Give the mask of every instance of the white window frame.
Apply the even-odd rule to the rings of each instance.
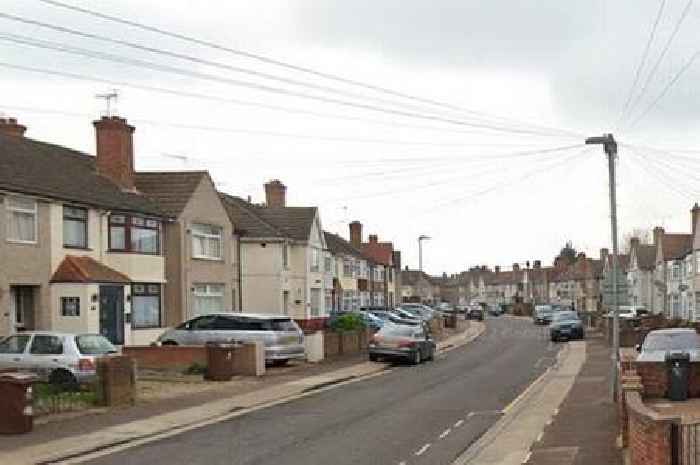
[[[219,261],[223,260],[224,252],[223,230],[220,226],[201,223],[194,223],[190,225],[192,244],[192,257],[196,259],[211,260]],[[195,254],[195,238],[203,238],[207,240],[215,239],[219,241],[219,256],[214,256]],[[198,227],[202,227],[212,229],[218,231],[218,234],[207,233],[196,230]]]
[[[310,253],[310,259],[309,268],[310,272],[321,272],[320,255],[320,250],[316,248],[311,248]]]
[[[225,311],[225,284],[221,283],[196,283],[193,285],[194,289],[193,292],[192,313],[198,315],[203,315],[195,312],[197,298],[221,298],[222,304],[221,311]],[[219,292],[212,292],[212,287],[217,287],[222,290]],[[197,289],[203,287],[206,291],[201,292]]]
[[[8,195],[6,198],[7,218],[7,227],[6,231],[7,235],[7,241],[12,243],[27,244],[38,244],[38,205],[36,199],[28,197],[12,195]],[[13,213],[15,212],[27,214],[32,214],[34,217],[34,240],[26,241],[28,240],[16,239],[11,237],[11,225],[13,221]],[[21,199],[33,202],[33,209],[30,210],[12,205],[12,199]]]

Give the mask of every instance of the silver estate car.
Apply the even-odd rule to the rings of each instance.
[[[117,352],[116,348],[103,336],[96,334],[72,334],[52,332],[22,332],[0,340],[0,369],[14,369],[33,372],[43,381],[68,386],[72,386],[93,381],[96,377],[96,358]]]
[[[304,335],[301,329],[291,318],[279,315],[270,315],[228,312],[203,315],[189,320],[172,329],[167,330],[157,340],[162,345],[203,345],[209,342],[222,342],[263,340],[264,341],[266,362],[281,366],[291,359],[305,359]]]

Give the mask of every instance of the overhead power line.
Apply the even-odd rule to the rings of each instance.
[[[380,86],[351,79],[307,67],[297,65],[268,57],[260,54],[237,49],[210,41],[179,33],[166,30],[165,29],[110,15],[86,8],[80,7],[56,0],[37,0],[56,7],[63,8],[109,21],[115,22],[203,46],[233,54],[264,63],[281,67],[294,71],[310,74],[318,77],[368,89],[378,92],[423,103],[451,109],[457,111],[469,113],[477,116],[501,120],[526,126],[531,125],[516,120],[469,109],[441,101],[419,97]],[[550,131],[560,131],[576,137],[581,137],[581,133],[560,129],[541,127]]]
[[[687,16],[693,3],[693,0],[688,0],[688,1],[676,23],[671,34],[666,42],[662,51],[648,75],[639,94],[629,108],[629,113],[632,114],[634,110],[644,96],[649,85],[656,73],[661,63],[669,50],[674,39],[681,27],[683,22]]]
[[[634,78],[631,86],[628,95],[618,119],[618,124],[623,118],[630,104],[633,95],[641,75],[641,71],[645,65],[650,49],[652,43],[653,43],[658,25],[662,16],[666,1],[667,0],[661,0],[657,14],[647,41],[640,61],[635,71]]]
[[[445,143],[429,141],[414,141],[333,136],[293,133],[255,129],[213,126],[192,124],[135,117],[130,119],[131,122],[181,129],[212,132],[246,134],[256,136],[266,136],[339,142],[417,146],[455,147],[457,148],[476,147],[484,148],[489,147],[521,147],[529,145],[494,143]],[[83,118],[93,118],[91,114],[87,113],[73,112],[51,109],[37,108],[22,106],[6,106],[0,104],[2,108],[15,108],[21,110]],[[539,153],[540,149],[534,150],[521,151],[510,154],[483,155],[482,159],[490,157],[494,158],[516,156],[524,156]],[[561,150],[572,147],[577,147],[578,144],[560,147],[548,148],[544,149],[545,152]],[[443,159],[432,157],[427,157],[420,160],[430,162]],[[464,161],[453,156],[449,158],[453,161]],[[399,159],[404,163],[407,159]]]
[[[210,76],[203,73],[196,73],[169,67],[144,63],[143,65],[152,69],[172,68],[175,73],[241,86],[288,96],[307,98],[327,103],[376,112],[417,119],[440,122],[461,126],[488,129],[500,132],[517,134],[538,135],[554,137],[562,137],[562,136],[521,129],[495,126],[487,124],[474,123],[448,118],[381,107],[315,95],[289,91],[283,89],[235,80]],[[160,89],[153,86],[133,85],[109,79],[95,78],[86,78],[77,74],[12,64],[5,62],[0,62],[0,66],[27,71],[37,72],[51,75],[98,82],[104,82],[151,90]],[[189,92],[167,90],[166,93],[173,94],[184,94],[197,95]],[[96,51],[94,56],[100,58],[106,54]],[[131,59],[122,60],[116,59],[114,61],[127,63]],[[29,44],[35,46],[44,47],[40,45]]]

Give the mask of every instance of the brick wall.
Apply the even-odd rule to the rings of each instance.
[[[642,385],[644,386],[644,397],[653,398],[665,397],[668,389],[668,374],[665,362],[632,362],[634,369],[641,378]],[[692,362],[690,366],[688,394],[690,398],[696,398],[700,397],[700,362]]]
[[[206,365],[206,348],[203,346],[131,346],[122,348],[122,353],[134,359],[138,368],[153,369],[160,369],[183,370],[195,363],[202,365]]]
[[[663,417],[644,406],[639,392],[628,392],[625,396],[629,419],[629,439],[630,465],[671,465],[671,430],[673,419],[669,417]]]

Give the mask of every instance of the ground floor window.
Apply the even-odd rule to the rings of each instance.
[[[326,313],[330,312],[333,308],[333,290],[331,289],[326,289],[325,292],[325,309]]]
[[[342,310],[345,311],[350,311],[353,309],[354,303],[355,291],[351,290],[344,290],[343,293]]]
[[[224,305],[224,284],[196,284],[194,287],[193,312],[195,316],[226,311],[225,310]]]
[[[310,298],[311,316],[319,316],[321,311],[321,289],[315,288],[310,288]]]
[[[61,297],[61,317],[80,317],[80,297]]]
[[[133,328],[139,328],[160,327],[161,321],[161,284],[138,283],[132,285],[131,298],[131,323]]]

